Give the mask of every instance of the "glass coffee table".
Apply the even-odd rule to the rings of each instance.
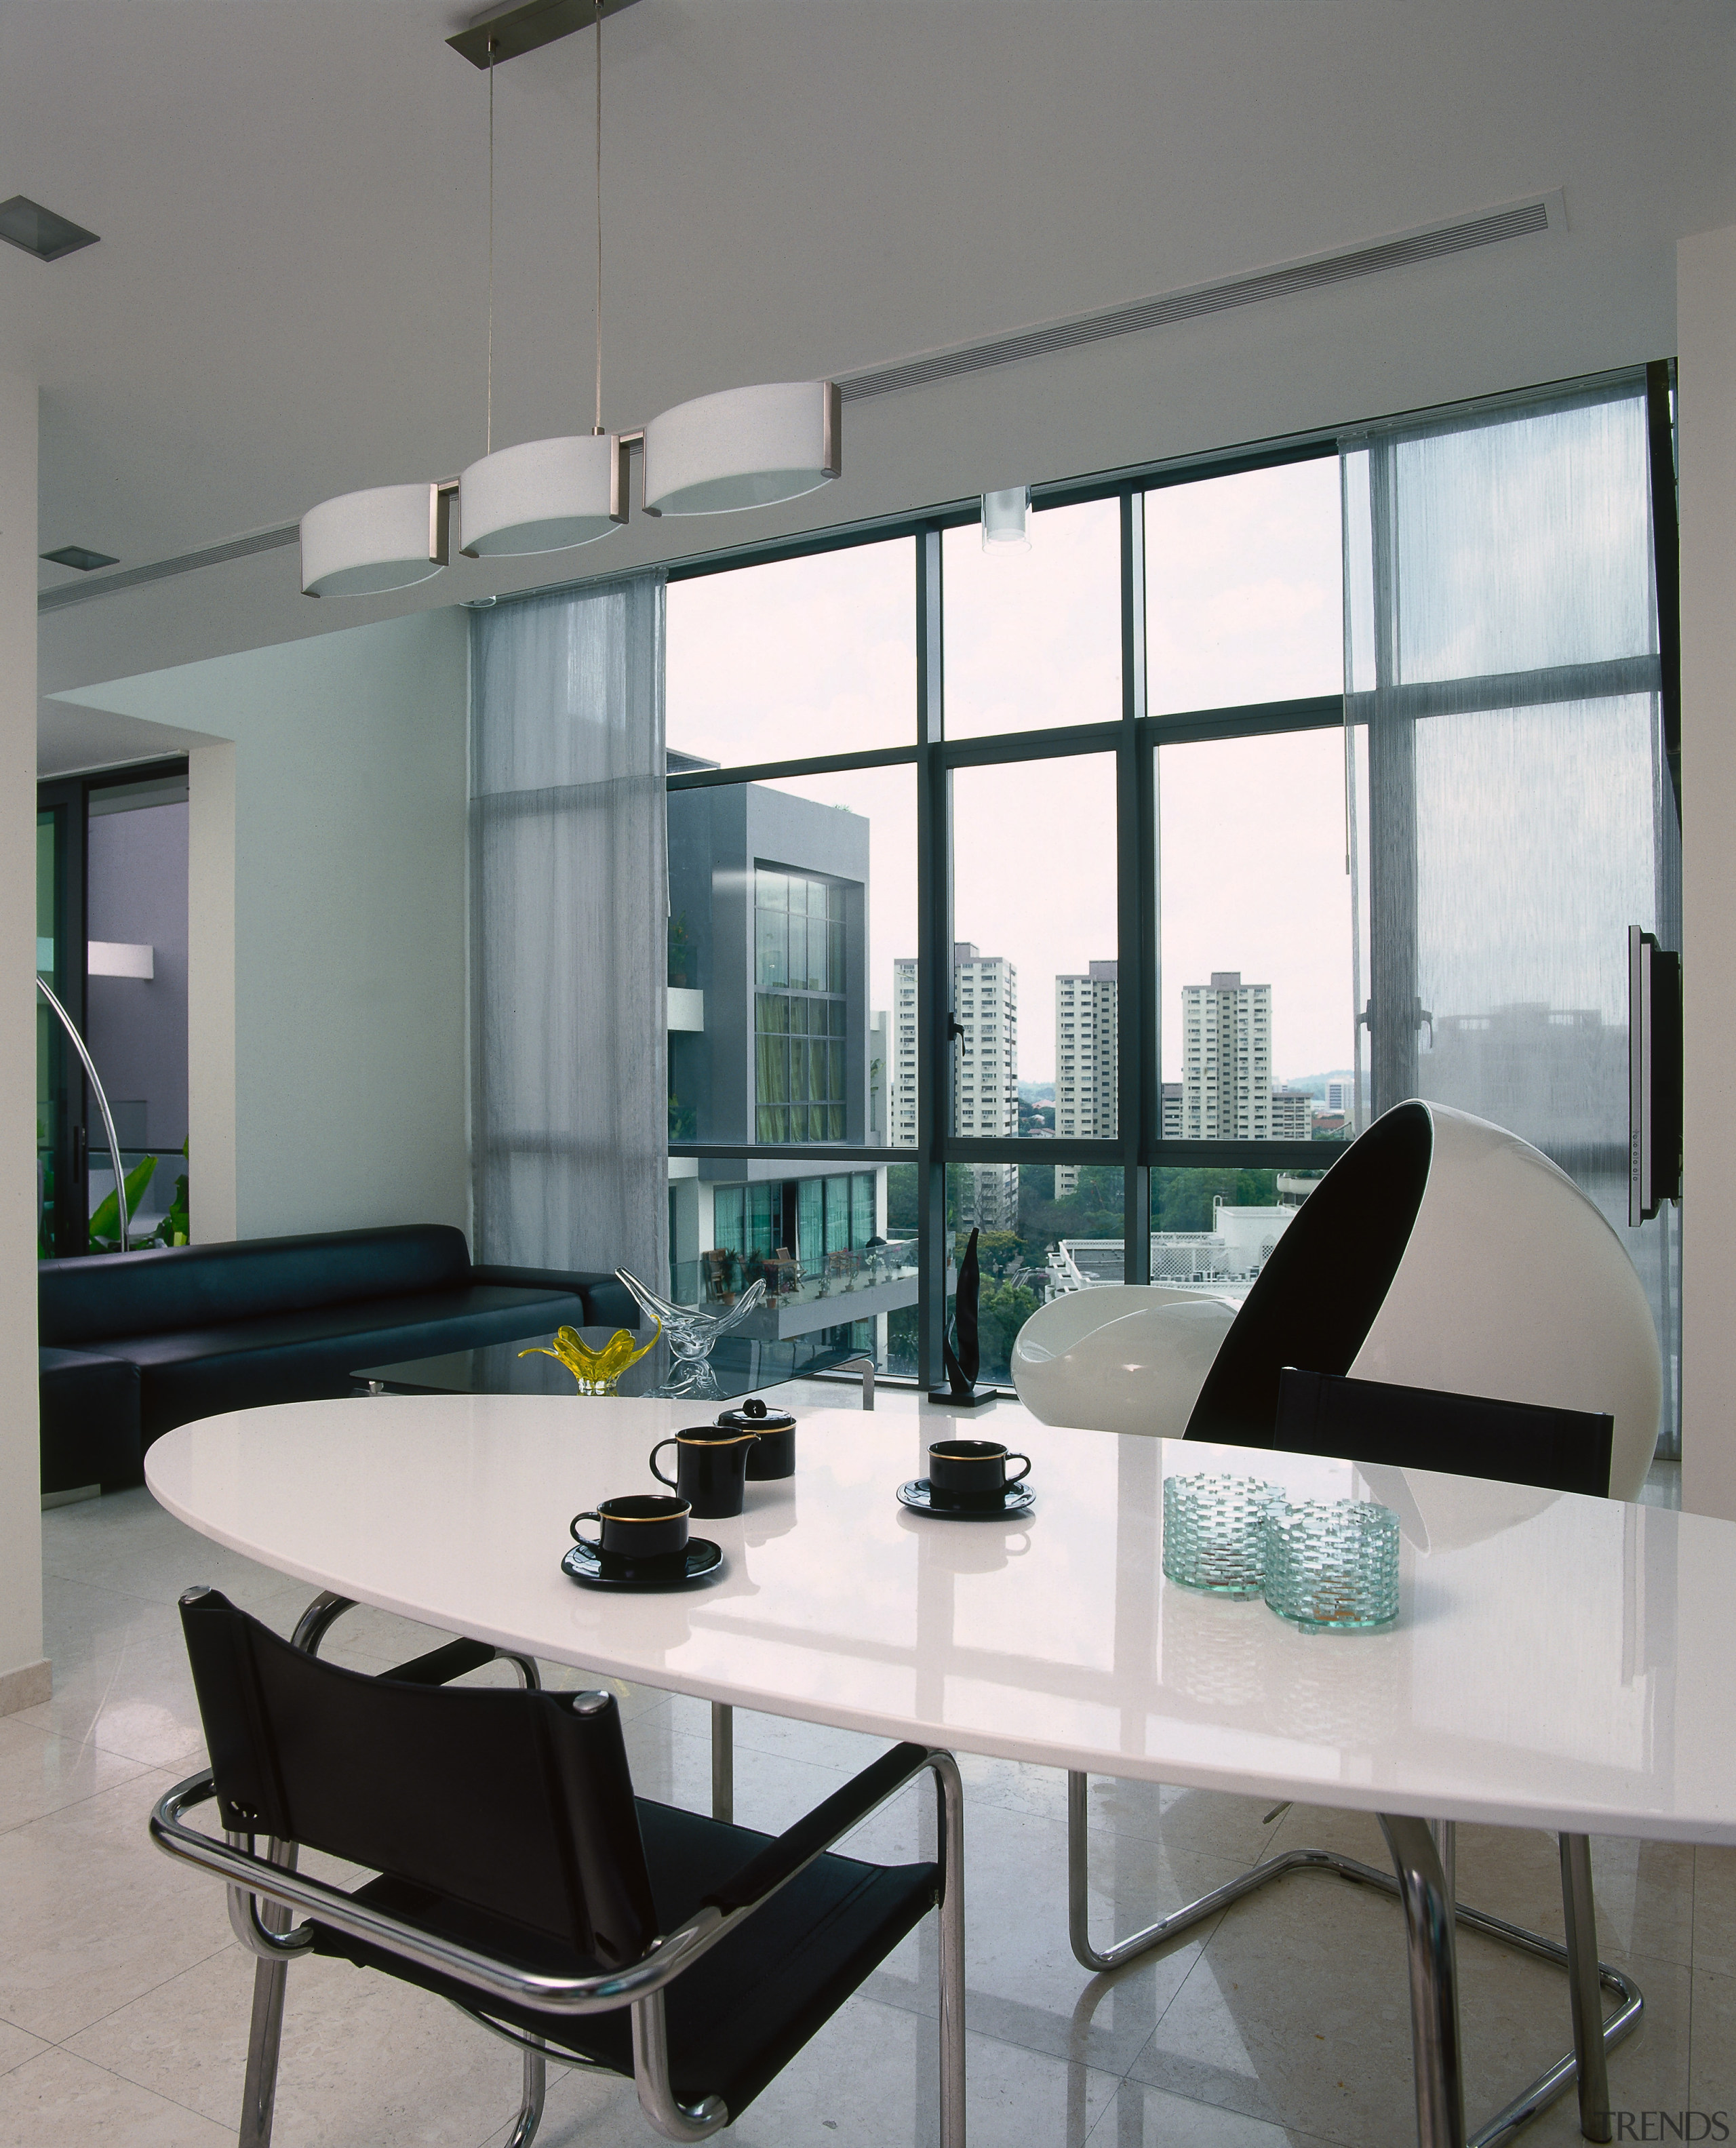
[[[552,1332],[545,1330],[507,1342],[408,1360],[369,1365],[352,1370],[351,1377],[375,1393],[507,1393],[572,1397],[577,1391],[574,1377],[556,1359],[540,1355],[521,1357],[519,1353],[552,1342]],[[824,1369],[850,1354],[847,1349],[817,1350],[799,1342],[762,1342],[727,1334],[715,1344],[710,1362],[721,1398],[738,1396]],[[653,1350],[620,1376],[618,1393],[630,1396],[647,1395],[667,1380],[672,1359],[668,1344],[660,1338]],[[585,1326],[577,1331],[586,1343],[600,1349],[616,1331],[611,1325]]]

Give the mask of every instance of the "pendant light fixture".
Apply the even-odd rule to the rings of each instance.
[[[489,427],[485,457],[464,470],[459,483],[462,548],[467,557],[525,555],[567,549],[598,540],[626,521],[625,489],[618,474],[619,443],[602,431],[601,4],[592,0],[595,56],[596,352],[595,423],[593,434],[551,438],[491,452],[491,360]],[[493,182],[494,170],[493,78],[495,49],[491,45],[489,66],[490,92],[489,166],[490,354],[492,349]]]
[[[650,421],[645,429],[644,498],[648,513],[675,515],[734,510],[774,504],[815,490],[840,474],[838,445],[841,398],[835,383],[805,382],[768,384],[723,391],[680,404]]]
[[[775,383],[730,389],[684,402],[640,427],[606,434],[602,419],[601,18],[633,3],[630,0],[519,0],[449,38],[448,43],[489,75],[488,377],[484,456],[455,478],[426,485],[395,485],[339,496],[309,511],[301,522],[304,592],[317,596],[384,593],[427,579],[447,563],[449,504],[459,498],[462,551],[469,557],[516,556],[568,549],[597,540],[627,522],[630,456],[643,451],[643,509],[652,516],[722,512],[775,504],[811,492],[840,475],[840,392],[831,381]],[[526,442],[494,452],[492,447],[494,161],[493,69],[497,62],[536,48],[589,26],[595,40],[596,354],[593,433]]]
[[[439,573],[448,562],[450,492],[436,484],[392,485],[339,496],[321,503],[302,517],[300,532],[304,594],[315,597],[374,595],[411,585]]]

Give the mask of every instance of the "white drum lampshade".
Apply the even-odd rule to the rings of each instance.
[[[1659,1428],[1663,1365],[1648,1298],[1623,1240],[1593,1201],[1543,1153],[1503,1128],[1439,1104],[1413,1100],[1385,1112],[1336,1162],[1277,1242],[1222,1345],[1193,1410],[1188,1436],[1245,1445],[1272,1445],[1281,1369],[1287,1365],[1363,1379],[1613,1416],[1609,1495],[1636,1499],[1652,1461]]]
[[[448,564],[448,499],[434,484],[417,484],[378,488],[334,497],[307,511],[299,524],[303,593],[315,597],[372,595],[409,586],[433,576]]]
[[[625,505],[616,477],[618,442],[614,436],[579,435],[526,442],[492,454],[469,465],[461,475],[459,492],[462,550],[467,556],[519,555],[554,551],[586,544],[605,536],[625,520]]]
[[[1021,1403],[1044,1423],[1170,1438],[1182,1438],[1197,1395],[1235,1317],[1235,1306],[1215,1296],[1161,1285],[1111,1285],[1069,1292],[1038,1308],[1019,1330],[1011,1357],[1011,1378]]]
[[[840,394],[833,382],[767,384],[725,391],[683,403],[650,421],[645,429],[644,495],[648,512],[682,514],[729,511],[772,504],[809,493],[840,475]]]

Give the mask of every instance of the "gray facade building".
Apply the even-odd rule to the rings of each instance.
[[[670,1140],[861,1145],[875,1138],[866,974],[870,828],[865,817],[755,784],[672,792],[669,796]],[[748,1332],[780,1341],[880,1322],[886,1311],[915,1300],[915,1277],[887,1279],[872,1245],[885,1236],[885,1169],[766,1158],[670,1159],[670,1259],[674,1294],[690,1302],[732,1297],[763,1274],[769,1284],[768,1305]],[[884,1340],[871,1330],[835,1338],[854,1348]]]

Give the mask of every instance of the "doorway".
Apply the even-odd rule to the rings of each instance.
[[[126,1187],[130,1245],[184,1243],[187,1236],[188,1034],[188,766],[183,759],[58,779],[38,786],[38,967],[84,1039],[109,1101]],[[122,1240],[114,1166],[95,1093],[50,1006],[38,994],[38,1257],[63,1257],[118,1249]]]

